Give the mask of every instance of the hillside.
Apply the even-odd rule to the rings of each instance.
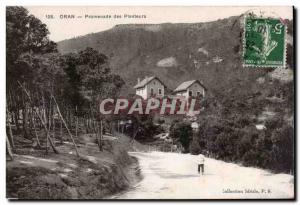
[[[58,48],[61,53],[77,52],[87,47],[91,47],[109,56],[113,71],[121,75],[127,84],[124,90],[129,90],[129,92],[134,92],[132,88],[139,77],[156,75],[167,85],[169,89],[174,89],[181,81],[192,79],[199,79],[213,92],[237,85],[242,89],[241,83],[247,87],[259,77],[266,73],[266,69],[242,68],[242,38],[241,17],[231,17],[226,19],[206,23],[184,24],[174,24],[142,25],[138,24],[126,25],[118,25],[109,30],[63,41],[58,42]]]

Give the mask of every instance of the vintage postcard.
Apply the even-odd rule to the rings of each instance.
[[[6,6],[6,197],[11,200],[171,200],[188,200],[283,199],[295,200],[295,135],[294,31],[293,6],[253,6],[249,7],[225,6],[110,7],[90,6]]]

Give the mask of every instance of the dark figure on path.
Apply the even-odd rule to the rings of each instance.
[[[201,155],[199,155],[198,170],[199,175],[201,173],[203,176],[204,172],[204,161],[205,161],[203,156]]]

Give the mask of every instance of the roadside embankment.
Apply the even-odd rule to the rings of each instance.
[[[7,183],[7,198],[14,199],[100,199],[119,192],[129,187],[140,179],[138,175],[139,168],[137,160],[127,154],[127,150],[131,149],[131,142],[127,137],[123,136],[118,137],[104,136],[104,142],[103,151],[99,151],[98,147],[95,143],[95,137],[92,135],[81,135],[77,143],[80,157],[76,156],[72,142],[64,141],[63,144],[57,145],[60,154],[50,153],[46,155],[44,150],[40,150],[21,147],[14,156],[14,161],[7,161],[6,177]]]

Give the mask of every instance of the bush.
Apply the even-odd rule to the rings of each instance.
[[[294,135],[293,130],[292,128],[288,126],[284,126],[284,127],[278,129],[273,132],[271,139],[273,144],[272,149],[272,154],[275,161],[274,168],[275,169],[279,171],[292,171],[293,169],[293,162],[294,156],[293,143]]]
[[[245,116],[238,115],[230,120],[219,119],[221,120],[200,119],[200,129],[195,138],[191,141],[190,148],[190,152],[193,154],[208,154],[212,157],[226,161],[240,162],[246,166],[250,166],[259,167],[272,170],[276,172],[290,172],[293,168],[293,158],[294,154],[293,149],[293,127],[287,125],[282,116],[267,120],[265,124],[267,128],[266,130],[257,130],[255,127],[255,120],[247,120]]]
[[[143,141],[149,141],[153,140],[153,136],[158,134],[164,132],[162,127],[159,125],[155,125],[153,122],[153,118],[148,116],[140,116],[136,117],[134,116],[129,119],[133,122],[132,123],[125,131],[125,133],[131,136],[134,136],[136,140]]]
[[[197,138],[196,138],[191,141],[189,149],[191,154],[196,155],[200,154],[201,152],[201,147],[199,142]]]
[[[170,130],[170,135],[174,140],[179,142],[183,147],[184,148],[184,152],[189,152],[189,149],[190,143],[192,139],[193,132],[190,124],[188,123],[183,122],[179,122],[179,123],[172,124]]]

